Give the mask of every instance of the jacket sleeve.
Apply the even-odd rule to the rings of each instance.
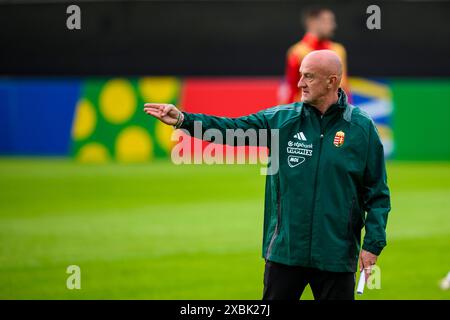
[[[208,135],[205,136],[205,131],[212,129],[219,130],[225,143],[233,145],[259,145],[260,129],[267,129],[266,133],[270,136],[267,120],[264,114],[265,110],[245,116],[235,118],[223,117],[201,114],[183,112],[185,118],[179,128],[187,131],[192,136],[206,141],[210,141],[214,142],[214,140],[208,138]],[[252,132],[247,131],[250,129],[256,130],[253,132],[256,136],[256,143],[251,143],[250,137]],[[239,139],[235,137],[240,135],[238,129],[241,129],[241,137],[243,137],[245,142],[244,144],[239,144]],[[226,140],[227,135],[234,135],[233,141]],[[269,143],[268,140],[265,144]]]
[[[369,133],[369,143],[367,155],[366,164],[363,182],[363,191],[364,209],[367,213],[365,221],[365,235],[362,248],[376,255],[380,254],[382,250],[386,245],[386,233],[385,231],[387,222],[388,214],[391,208],[390,203],[390,193],[387,184],[387,179],[384,156],[383,146],[374,123],[371,121]]]

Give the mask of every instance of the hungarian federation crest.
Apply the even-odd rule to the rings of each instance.
[[[333,143],[336,147],[339,147],[343,145],[345,137],[345,133],[343,131],[339,131],[337,132],[336,132]]]

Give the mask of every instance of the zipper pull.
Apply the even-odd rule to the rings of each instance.
[[[321,140],[324,136],[323,132],[320,136]]]

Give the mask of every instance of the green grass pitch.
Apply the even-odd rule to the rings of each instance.
[[[63,159],[1,158],[0,163],[0,299],[261,299],[263,284],[263,261],[261,257],[264,187],[264,176],[259,175],[259,165],[190,165],[176,166],[167,161],[141,165],[82,165]],[[450,269],[450,163],[418,163],[390,162],[387,167],[392,195],[392,208],[388,223],[388,245],[380,257],[378,264],[381,268],[381,290],[366,290],[361,299],[450,299],[450,291],[442,291],[437,284]],[[66,285],[66,269],[68,265],[78,265],[81,269],[81,290],[67,290]],[[312,295],[308,288],[302,298],[311,299]]]

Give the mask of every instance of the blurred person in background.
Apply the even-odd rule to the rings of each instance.
[[[304,57],[311,51],[327,49],[335,51],[339,56],[343,64],[343,74],[341,86],[346,93],[350,103],[352,102],[347,79],[347,74],[346,51],[344,46],[331,40],[334,34],[336,27],[335,15],[330,9],[321,7],[314,7],[306,10],[302,15],[302,19],[306,32],[302,40],[298,42],[289,48],[286,59],[285,76],[279,91],[279,100],[280,104],[286,104],[295,102],[300,100],[301,94],[301,88],[299,89],[297,85],[300,79],[298,70]]]

